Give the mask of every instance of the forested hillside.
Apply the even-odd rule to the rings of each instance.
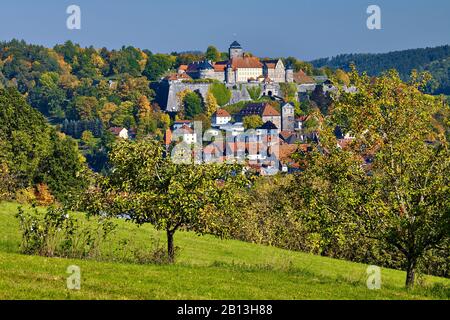
[[[57,200],[66,200],[85,187],[86,183],[82,176],[85,169],[84,159],[78,151],[78,145],[73,139],[58,132],[50,126],[40,113],[29,106],[17,90],[10,88],[6,89],[0,89],[0,144],[0,198],[12,198],[25,201],[37,200],[41,204],[52,203],[55,196]]]
[[[450,95],[450,45],[432,48],[415,49],[379,54],[344,54],[329,58],[325,58],[312,61],[313,66],[317,68],[328,67],[335,69],[342,69],[348,71],[353,62],[359,71],[364,72],[364,71],[373,76],[378,76],[384,71],[391,69],[396,69],[404,80],[407,80],[412,70],[425,71],[430,71],[434,79],[433,83],[429,87],[429,92],[435,94],[443,94]]]

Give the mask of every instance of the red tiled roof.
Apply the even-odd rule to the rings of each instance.
[[[276,110],[269,104],[267,104],[264,109],[262,116],[280,116],[280,113]]]
[[[231,117],[231,116],[227,111],[223,109],[220,109],[216,111],[215,116],[218,117]]]
[[[240,115],[243,116],[257,115],[262,116],[280,116],[280,113],[276,110],[268,103],[258,103],[254,104],[248,104],[245,108],[241,110]]]
[[[242,57],[232,58],[232,63],[233,70],[235,70],[239,68],[262,68],[262,66],[263,66],[258,57],[248,57],[240,58]]]
[[[294,145],[282,144],[283,145],[279,145],[279,160],[284,163],[287,162],[291,162],[293,161],[291,157],[299,148],[299,146],[298,145]]]
[[[294,73],[294,81],[298,84],[314,84],[316,83],[314,79],[307,75],[304,71],[301,70],[296,73]]]
[[[224,72],[229,62],[227,61],[220,61],[222,62],[217,62],[213,64],[214,70],[216,72]]]
[[[190,127],[188,125],[184,124],[182,127],[177,130],[177,133],[189,134],[193,134],[194,132],[194,130]]]
[[[109,131],[115,135],[120,135],[118,134],[122,133],[120,132],[126,128],[118,127],[113,127],[109,128]]]
[[[203,149],[204,153],[209,154],[219,154],[217,153],[223,154],[224,150],[224,146],[222,142],[222,144],[215,143],[211,143],[213,144],[210,144]]]
[[[184,80],[188,80],[193,79],[190,76],[184,73],[180,74],[174,73],[165,77],[164,79],[169,81]]]
[[[288,139],[292,134],[292,132],[288,131],[282,131],[281,130],[280,135],[283,139],[284,140]]]
[[[298,118],[296,118],[296,121],[305,122],[307,119],[308,121],[309,116],[308,115],[306,116],[302,116]]]
[[[263,61],[263,64],[267,66],[268,69],[275,69],[279,61],[280,60],[267,60]]]
[[[178,69],[179,70],[183,71],[187,71],[188,67],[188,65],[180,65]]]

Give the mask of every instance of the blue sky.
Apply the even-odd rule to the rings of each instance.
[[[262,57],[294,56],[306,60],[335,55],[340,53],[369,52],[373,53],[412,48],[450,44],[450,1],[446,0],[292,0],[228,0],[224,1],[210,0],[130,0],[126,1],[106,0],[15,0],[1,3],[0,11],[0,40],[23,39],[28,42],[50,46],[70,40],[85,46],[119,48],[123,45],[131,45],[157,52],[165,52],[204,49],[211,43],[223,50],[236,38],[246,50]],[[82,12],[82,29],[69,31],[66,27],[66,7],[72,4],[80,5]],[[380,6],[382,14],[382,30],[368,30],[366,26],[367,15],[366,10],[371,3]]]

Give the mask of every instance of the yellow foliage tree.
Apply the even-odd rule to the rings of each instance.
[[[206,96],[205,107],[205,114],[209,117],[216,112],[219,107],[219,106],[216,99],[212,93],[210,92],[208,92]]]
[[[105,103],[98,113],[99,117],[104,125],[109,125],[110,122],[114,114],[118,109],[117,105],[111,102],[107,102],[109,103]]]

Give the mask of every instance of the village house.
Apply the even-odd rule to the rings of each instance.
[[[267,60],[263,61],[263,75],[266,79],[267,78],[276,83],[291,82],[293,81],[288,81],[287,77],[287,73],[293,70],[292,69],[291,67],[287,68],[285,67],[283,62],[280,58],[276,60]]]
[[[229,123],[232,119],[231,115],[225,110],[223,109],[218,109],[213,115],[211,121],[212,119],[212,126],[216,126],[214,127],[225,125]]]
[[[240,113],[236,116],[237,120],[242,122],[245,117],[256,115],[261,117],[264,123],[271,121],[279,130],[281,127],[281,114],[272,106],[266,102],[262,103],[253,103],[249,104],[239,112]]]
[[[190,120],[178,120],[176,121],[175,121],[172,127],[172,128],[174,131],[179,129],[183,127],[184,126],[189,126],[187,127],[193,128],[193,122]]]
[[[186,124],[185,124],[179,128],[174,130],[171,135],[172,137],[172,141],[177,141],[181,139],[184,143],[189,144],[193,144],[197,143],[197,136],[192,128]]]
[[[245,128],[242,122],[237,122],[233,123],[229,122],[229,123],[220,126],[219,129],[224,131],[227,137],[229,136],[234,142],[235,137],[236,137],[244,133],[245,132]]]
[[[121,127],[111,127],[109,130],[113,135],[119,138],[127,140],[128,139],[132,139],[134,136],[135,135],[134,130],[129,130],[125,128]]]

